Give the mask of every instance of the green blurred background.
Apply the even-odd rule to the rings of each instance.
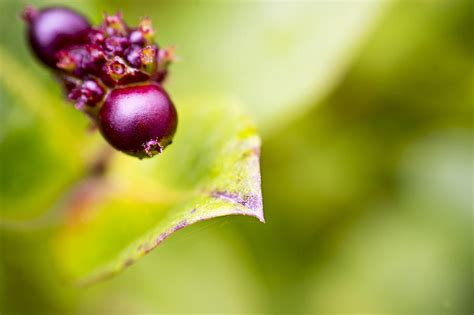
[[[0,2],[0,161],[1,165],[0,314],[144,314],[167,313],[272,313],[337,314],[368,313],[399,314],[473,314],[473,162],[474,6],[472,1],[427,1],[291,2],[139,1],[62,1],[98,22],[103,11],[121,10],[131,25],[144,15],[152,17],[160,44],[175,44],[182,59],[173,69],[169,87],[172,95],[184,96],[203,93],[238,95],[256,121],[263,140],[261,166],[266,225],[244,217],[226,217],[200,223],[179,232],[127,270],[112,279],[80,290],[62,283],[48,259],[48,245],[42,238],[41,221],[32,230],[29,224],[10,224],[34,219],[81,175],[77,151],[87,145],[99,146],[101,139],[86,134],[86,119],[63,104],[59,89],[44,69],[33,61],[23,38],[24,26],[17,16],[25,2],[4,0]],[[54,152],[58,142],[68,144],[73,138],[77,144],[70,152]],[[264,24],[274,32],[259,34]],[[37,99],[47,100],[55,106],[47,107]],[[59,2],[33,1],[40,6]],[[272,41],[270,46],[261,44],[267,37]]]

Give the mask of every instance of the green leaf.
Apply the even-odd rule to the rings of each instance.
[[[86,179],[75,188],[66,205],[69,214],[54,241],[55,256],[62,272],[71,280],[84,284],[110,276],[128,266],[158,245],[173,233],[193,223],[224,215],[246,215],[255,217],[264,222],[260,184],[259,157],[260,141],[255,128],[248,118],[239,112],[239,105],[223,98],[196,97],[192,99],[177,99],[180,123],[173,144],[160,156],[142,161],[118,153],[111,156],[111,168],[104,177]]]
[[[94,149],[94,142],[89,139],[84,131],[85,121],[82,117],[77,117],[77,112],[70,106],[65,106],[59,87],[50,91],[47,86],[42,85],[40,79],[26,67],[22,66],[7,50],[0,46],[0,110],[3,119],[0,128],[0,163],[2,170],[2,177],[0,181],[0,201],[2,205],[0,212],[0,226],[14,224],[21,219],[31,219],[53,206],[56,200],[66,187],[79,177],[83,171],[86,163],[85,157]]]

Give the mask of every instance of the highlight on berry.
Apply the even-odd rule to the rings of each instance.
[[[74,103],[76,108],[86,114],[99,129],[106,140],[115,148],[127,154],[141,158],[150,157],[162,152],[165,147],[170,144],[177,127],[177,117],[176,110],[169,96],[162,86],[167,77],[169,65],[175,60],[174,47],[162,48],[154,41],[154,31],[149,18],[143,18],[137,27],[131,27],[126,24],[119,12],[113,15],[105,15],[103,21],[97,26],[92,26],[86,18],[74,10],[63,7],[50,7],[38,10],[28,5],[22,15],[27,24],[27,40],[32,52],[38,60],[48,67],[61,84],[69,100]]]

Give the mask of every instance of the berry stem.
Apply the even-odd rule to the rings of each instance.
[[[30,23],[36,18],[38,14],[38,10],[31,5],[27,5],[21,14],[21,17],[25,22]]]

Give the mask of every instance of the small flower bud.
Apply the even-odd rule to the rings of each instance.
[[[128,29],[122,18],[122,16],[120,12],[118,12],[114,15],[106,15],[105,14],[103,23],[101,27],[104,32],[106,36],[110,36],[117,35],[122,36],[127,35]]]

